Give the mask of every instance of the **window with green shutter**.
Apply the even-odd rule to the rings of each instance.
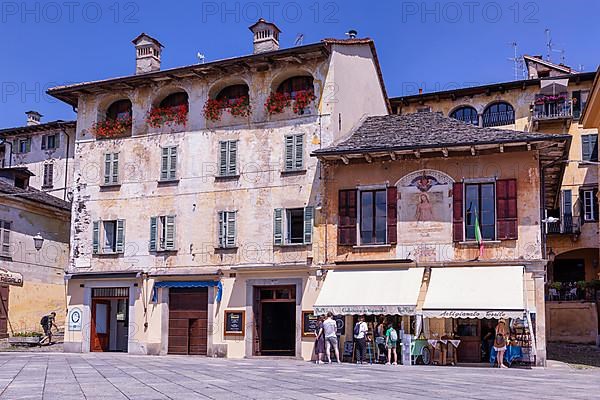
[[[224,177],[230,176],[234,176],[238,175],[237,160],[237,141],[219,141],[219,176]]]
[[[51,162],[44,164],[43,177],[43,188],[49,188],[53,187],[53,170],[54,164]]]
[[[219,221],[218,234],[218,246],[221,248],[231,248],[236,247],[236,211],[220,211],[218,214]]]
[[[104,168],[104,185],[114,185],[119,184],[119,153],[105,153]]]
[[[7,221],[0,220],[0,255],[4,257],[11,257],[10,246],[10,241],[11,223]]]
[[[177,179],[177,146],[171,146],[162,148],[161,163],[161,181],[172,181]]]
[[[176,233],[175,220],[175,216],[162,216],[152,217],[150,220],[150,233],[149,250],[154,252],[165,251],[172,251],[176,250],[176,242],[175,237]]]
[[[298,135],[289,135],[285,136],[285,158],[284,167],[285,171],[293,171],[302,170],[304,167],[304,137],[303,133]]]
[[[125,220],[119,219],[117,220],[99,220],[93,222],[92,231],[92,254],[123,254],[125,250]]]
[[[274,210],[274,224],[273,233],[274,237],[273,241],[275,246],[287,245],[308,244],[312,243],[314,212],[314,207],[305,207],[307,208],[277,209]]]

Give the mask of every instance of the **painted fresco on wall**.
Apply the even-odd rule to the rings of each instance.
[[[441,172],[433,170],[421,170],[409,174],[399,180],[397,186],[399,195],[398,212],[398,257],[409,258],[419,261],[441,261],[453,258],[452,233],[452,211],[451,192],[453,180],[447,175]]]

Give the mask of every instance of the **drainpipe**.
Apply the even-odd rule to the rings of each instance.
[[[64,188],[63,200],[67,201],[67,192],[68,178],[69,174],[68,170],[69,160],[68,162],[69,156],[70,141],[70,137],[67,133],[66,129],[63,128],[62,131],[66,137],[67,138],[66,143],[65,169]]]

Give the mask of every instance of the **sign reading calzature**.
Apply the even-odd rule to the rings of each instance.
[[[315,315],[324,315],[331,311],[335,315],[410,315],[414,315],[416,310],[416,306],[392,306],[388,305],[380,306],[367,306],[355,305],[349,306],[314,306]]]
[[[68,316],[68,330],[71,331],[81,331],[82,327],[82,312],[80,308],[75,307],[75,308],[70,309]]]
[[[4,269],[0,269],[0,284],[16,286],[22,287],[23,285],[23,276],[19,273],[9,271]]]
[[[524,311],[518,311],[512,310],[508,311],[498,310],[423,310],[422,316],[430,318],[466,318],[487,319],[518,318],[522,318],[524,314]]]

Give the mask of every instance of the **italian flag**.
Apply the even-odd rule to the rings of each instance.
[[[484,248],[484,244],[483,242],[479,219],[477,210],[475,210],[475,239],[479,246],[479,254],[478,258],[482,257]]]

